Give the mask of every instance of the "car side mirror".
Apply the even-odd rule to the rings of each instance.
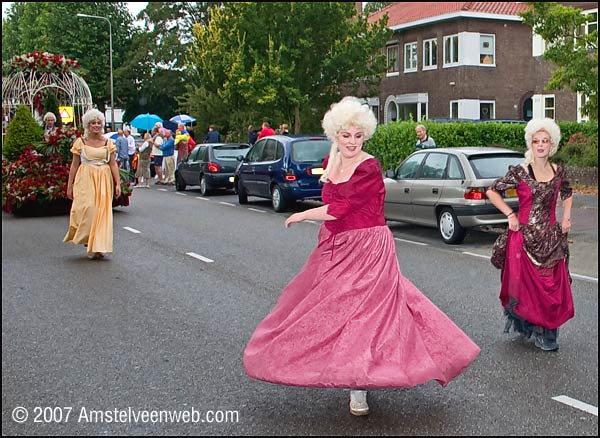
[[[386,169],[385,176],[387,178],[395,179],[396,178],[396,174],[395,170],[391,169],[387,170]]]

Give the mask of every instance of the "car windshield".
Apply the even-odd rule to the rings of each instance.
[[[507,172],[510,166],[515,166],[520,164],[523,160],[523,154],[517,153],[512,154],[496,154],[474,155],[470,156],[469,160],[477,177],[482,179],[497,178],[504,176]]]
[[[215,146],[213,149],[215,159],[236,161],[239,155],[245,156],[250,148],[248,145],[228,145],[226,146]]]
[[[292,160],[296,162],[322,162],[329,153],[331,145],[331,141],[324,139],[320,139],[318,140],[310,140],[294,142],[292,145]]]

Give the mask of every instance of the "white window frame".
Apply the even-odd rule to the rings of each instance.
[[[418,69],[418,43],[416,41],[404,44],[404,73],[416,72]]]
[[[460,41],[458,33],[453,35],[443,36],[443,67],[451,67],[459,65],[459,53]],[[446,62],[447,56],[447,51],[446,47],[449,40],[450,40],[450,51],[449,56],[450,62]],[[456,39],[456,53],[454,53],[454,46],[453,39]]]
[[[495,35],[493,34],[480,34],[480,52],[479,56],[480,60],[480,66],[487,67],[495,67],[496,65],[495,44]],[[485,38],[491,38],[491,54],[490,53],[486,53],[484,54],[482,50],[483,40]],[[491,55],[492,58],[492,62],[490,63],[486,63],[482,62],[482,55]]]
[[[587,96],[579,92],[577,94],[577,121],[580,122],[585,122],[589,121],[589,116],[586,116],[582,115],[581,111],[582,107],[588,99]]]
[[[422,71],[437,69],[437,37],[432,39],[428,39],[423,41],[423,64]],[[427,55],[429,56],[430,64],[426,64]],[[435,63],[433,63],[433,57],[435,53]]]
[[[458,100],[451,100],[449,103],[449,118],[452,119],[456,119],[458,118],[458,114],[459,102]],[[456,105],[456,114],[453,113],[453,105]]]
[[[542,98],[542,103],[543,117],[547,117],[553,119],[557,118],[556,117],[556,98],[554,94],[550,95],[543,95]],[[551,107],[546,106],[546,100],[548,99],[552,99],[553,101],[553,106]],[[549,117],[547,114],[548,111],[552,111],[552,117]]]
[[[386,51],[388,67],[387,72],[387,77],[394,76],[399,76],[399,61],[400,63],[399,54],[399,47],[396,43],[395,45],[391,45],[386,47]],[[395,51],[396,57],[393,64],[390,66],[390,58],[391,60],[390,53]]]
[[[592,33],[590,31],[590,27],[593,23],[594,24],[597,31],[598,27],[598,9],[596,8],[597,9],[587,10],[583,12],[583,13],[587,15],[592,14],[596,14],[596,21],[586,22],[585,28],[586,34]]]
[[[490,115],[489,120],[494,120],[496,119],[495,110],[495,101],[491,100],[482,100],[479,102],[480,108],[480,114],[481,112],[481,105],[484,104],[491,104],[492,106],[492,110]],[[482,119],[480,116],[480,120],[485,120],[483,119]]]

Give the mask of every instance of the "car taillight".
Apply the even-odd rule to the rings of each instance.
[[[485,187],[467,187],[466,192],[465,190],[464,198],[470,200],[482,200],[487,198],[485,193],[486,189]]]
[[[215,173],[219,172],[220,168],[218,164],[210,162],[207,165],[209,173],[210,172]]]
[[[294,173],[293,169],[287,169],[285,173],[284,179],[287,181],[296,181],[297,178],[295,174]]]

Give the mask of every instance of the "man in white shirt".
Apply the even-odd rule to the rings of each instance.
[[[134,137],[132,136],[129,128],[125,127],[123,130],[124,135],[127,140],[128,144],[129,169],[132,174],[129,179],[133,182],[135,182],[133,175],[135,171],[132,166],[133,161],[136,151],[136,146]]]

